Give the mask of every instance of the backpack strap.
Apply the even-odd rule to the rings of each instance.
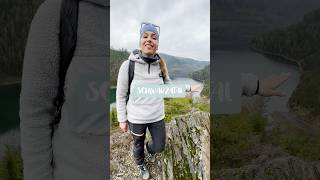
[[[129,64],[128,75],[128,89],[126,103],[128,102],[130,93],[130,89],[132,81],[134,77],[135,61],[129,60]]]
[[[134,77],[135,61],[129,60],[128,76],[128,89],[126,103],[128,102],[130,93],[130,89],[132,81]],[[165,80],[164,74],[161,70],[161,75],[164,83]]]
[[[64,94],[65,77],[69,66],[73,57],[76,46],[77,39],[78,19],[79,4],[79,0],[63,0],[61,5],[60,16],[60,26],[59,39],[60,51],[59,74],[59,80],[58,95],[55,101],[56,109],[55,117],[56,123],[60,121],[61,115],[61,109],[65,99]]]
[[[162,77],[163,81],[164,83],[165,81],[165,76],[163,72],[161,71],[160,77]]]

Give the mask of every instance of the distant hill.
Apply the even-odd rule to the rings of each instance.
[[[210,64],[209,63],[208,61],[201,61],[189,58],[179,57],[166,54],[162,53],[160,53],[160,56],[165,59],[166,63],[167,62],[170,75],[171,78],[182,77],[189,77],[189,74],[195,71],[201,70],[202,69],[206,66]]]
[[[312,54],[320,50],[320,9],[305,15],[302,21],[284,28],[274,30],[260,35],[254,38],[251,42],[251,46],[257,49],[283,55],[289,58],[295,59],[299,61]]]
[[[213,36],[214,42],[212,45],[213,49],[232,49],[249,49],[249,43],[252,38],[262,33],[272,30],[276,28],[280,28],[299,21],[303,15],[320,7],[320,0],[212,0],[212,6],[214,10],[211,12],[212,16],[211,23],[214,24],[211,32]]]
[[[184,77],[189,77],[190,73],[202,69],[210,63],[207,61],[199,61],[194,59],[174,56],[162,53],[160,53],[160,56],[165,59],[165,60],[167,64],[170,75],[171,78]],[[116,85],[118,71],[123,61],[127,60],[129,56],[129,52],[125,49],[117,50],[111,49],[110,52],[111,58],[110,62],[111,80],[111,85],[114,86]]]

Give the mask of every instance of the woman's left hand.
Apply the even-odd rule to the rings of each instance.
[[[258,93],[259,95],[268,97],[269,96],[285,96],[286,94],[276,89],[280,86],[285,82],[287,81],[290,76],[290,73],[285,73],[278,75],[274,75],[268,78],[260,80],[259,83],[259,89]]]

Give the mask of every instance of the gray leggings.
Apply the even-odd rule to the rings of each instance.
[[[141,165],[144,161],[144,144],[146,132],[147,128],[148,128],[152,138],[152,142],[147,142],[146,144],[147,150],[150,154],[159,153],[163,151],[165,147],[165,123],[163,119],[157,122],[145,124],[135,124],[128,122],[130,131],[133,137],[133,154],[137,165]]]

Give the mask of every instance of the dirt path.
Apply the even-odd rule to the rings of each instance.
[[[132,136],[128,133],[123,133],[118,129],[111,131],[110,146],[111,146],[110,155],[111,165],[110,163],[111,180],[136,180],[140,179],[133,157],[132,150]],[[147,163],[147,165],[151,174],[151,180],[160,180],[162,175],[162,169],[160,161],[161,161],[161,154],[156,156],[156,161],[153,163]]]

